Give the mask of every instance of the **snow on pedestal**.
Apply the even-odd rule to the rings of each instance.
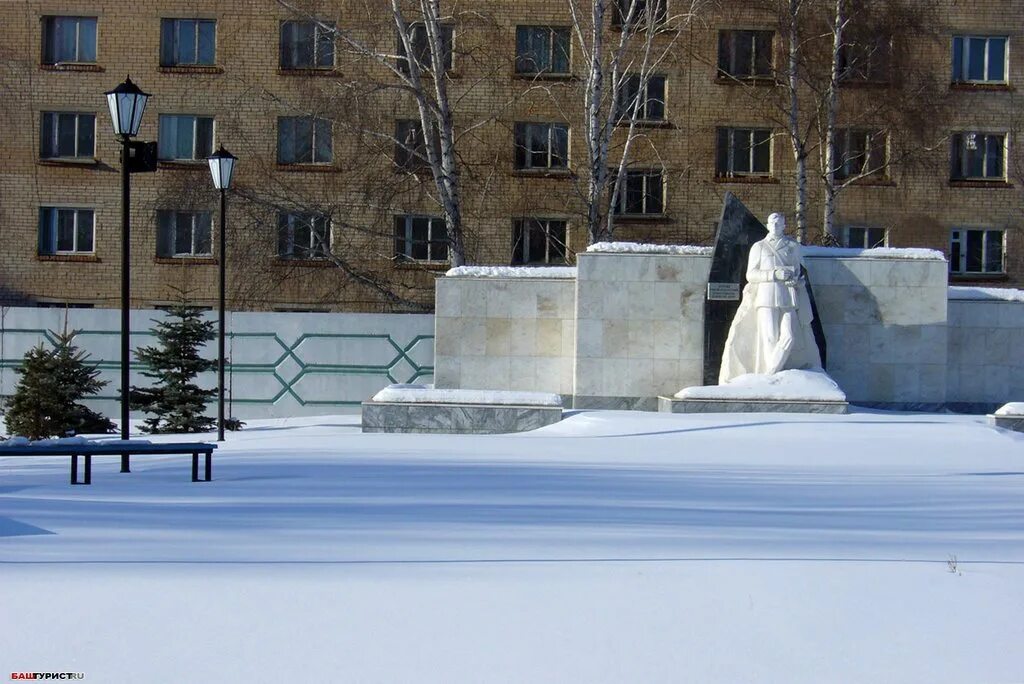
[[[993,414],[988,416],[989,423],[995,427],[1003,428],[1019,432],[1024,432],[1024,402],[1010,402],[1001,407]]]
[[[781,401],[791,400],[812,401],[846,401],[846,395],[827,373],[820,371],[798,370],[786,370],[772,375],[750,374],[738,376],[725,385],[688,387],[677,393],[675,397],[681,399],[765,399]]]

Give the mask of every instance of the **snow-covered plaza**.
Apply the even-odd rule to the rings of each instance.
[[[988,427],[983,417],[855,411],[848,415],[754,414],[683,415],[601,411],[571,413],[560,423],[526,434],[493,436],[361,434],[356,415],[252,422],[214,454],[213,483],[190,483],[188,457],[136,457],[132,474],[118,474],[117,457],[96,458],[91,487],[68,486],[68,458],[0,458],[0,659],[7,672],[77,672],[94,682],[270,681],[423,682],[1012,682],[1024,679],[1024,435]]]

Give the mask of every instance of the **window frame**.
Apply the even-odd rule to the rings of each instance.
[[[37,236],[37,255],[42,256],[68,256],[95,255],[96,251],[96,210],[92,207],[41,205],[39,209],[39,222]],[[72,249],[59,249],[59,225],[61,212],[73,212]],[[80,234],[80,220],[83,212],[89,212],[91,221],[90,233],[91,248],[87,250],[79,248]],[[44,244],[52,245],[52,250],[46,252],[43,248]],[[48,242],[44,243],[43,234],[44,228],[47,232]]]
[[[515,266],[526,265],[564,265],[568,263],[568,250],[569,222],[563,218],[520,217],[513,220],[511,265]],[[531,242],[530,237],[534,234],[533,227],[538,227],[544,238],[544,261],[529,260]],[[552,261],[552,245],[561,245],[561,255]],[[561,240],[552,235],[553,224],[560,224]]]
[[[160,32],[159,67],[210,67],[216,65],[217,55],[217,19],[194,17],[167,17],[161,19]],[[181,26],[183,22],[193,22],[193,38],[194,54],[192,61],[184,60],[179,61]],[[202,61],[202,30],[204,25],[212,25],[212,52],[210,56],[210,61]],[[172,41],[169,45],[165,42],[169,36]],[[167,33],[170,26],[170,34]]]
[[[993,34],[989,35],[964,33],[966,34],[953,34],[951,45],[951,57],[952,67],[951,82],[955,84],[994,85],[1009,85],[1010,45],[1010,35]],[[970,67],[970,51],[969,46],[971,40],[985,40],[985,52],[983,69],[985,77],[981,79],[969,79]],[[990,56],[991,50],[990,45],[992,40],[1001,40],[1003,44],[1003,52],[1002,79],[989,79]],[[960,55],[959,65],[957,63],[958,41],[960,41],[959,51]]]
[[[518,171],[542,171],[553,172],[568,171],[570,162],[569,155],[571,147],[569,124],[558,122],[521,122],[514,122],[514,168]],[[537,152],[530,146],[533,139],[531,131],[541,127],[546,128],[547,149],[543,152],[547,162],[543,165],[534,165],[533,156]],[[558,155],[561,150],[556,150],[557,144],[556,131],[564,131],[564,154]],[[555,160],[560,160],[561,164],[556,164]]]
[[[412,50],[418,53],[416,57],[420,73],[433,75],[432,57],[429,53],[429,43],[425,22],[411,22],[406,25],[410,33],[408,37]],[[454,71],[455,37],[455,25],[450,23],[440,23],[439,28],[442,33],[441,40],[447,49],[443,66],[443,75],[449,75]],[[406,75],[410,75],[409,57],[405,51],[405,42],[396,30],[396,41],[397,67],[400,72]],[[421,30],[426,50],[417,50],[417,38]],[[420,56],[427,57],[426,61],[421,61]]]
[[[952,228],[950,232],[950,275],[961,277],[982,277],[1001,276],[1006,274],[1006,237],[1008,231],[1004,228],[997,228],[964,226]],[[981,233],[981,257],[982,271],[968,271],[968,241],[971,233]],[[999,271],[986,270],[988,258],[989,241],[987,236],[991,233],[998,233],[999,254],[1000,260]]]
[[[951,137],[950,176],[950,182],[1006,183],[1008,176],[1009,132],[975,131],[956,131]],[[971,135],[984,138],[984,150],[982,158],[983,175],[979,176],[969,175],[969,152],[978,150],[971,150],[967,147],[968,139]],[[989,138],[1001,138],[1001,144],[996,145],[1000,155],[1001,170],[999,175],[988,175],[988,157],[990,153]]]
[[[337,62],[337,51],[333,37],[325,26],[334,29],[335,23],[331,21],[305,20],[281,20],[279,24],[278,67],[281,71],[329,71],[335,69]],[[312,29],[312,63],[307,65],[300,62],[298,31],[302,25],[309,25]],[[321,46],[330,43],[330,63],[321,63]],[[285,56],[286,37],[285,33],[290,27],[292,43],[289,51],[290,63],[286,63]]]
[[[635,0],[638,3],[643,3],[643,9],[638,7],[629,29],[634,30],[646,26],[648,20],[644,15],[648,10],[650,2],[656,3],[656,13],[654,24],[659,27],[664,26],[667,22],[669,17],[668,8],[669,0]],[[625,26],[625,20],[630,5],[634,0],[614,0],[611,13],[611,25],[616,28],[621,28]]]
[[[840,162],[833,171],[835,181],[853,181],[868,179],[887,180],[889,176],[888,172],[890,155],[889,134],[883,130],[852,127],[842,127],[836,129],[836,135],[834,139],[833,161]],[[865,137],[861,149],[864,160],[860,171],[849,173],[846,168],[857,156],[851,155],[851,139],[856,135]],[[880,164],[874,167],[871,166],[872,156],[880,150],[883,157]],[[875,138],[880,136],[882,140],[880,146],[874,146]],[[872,169],[866,172],[864,170],[865,165]],[[842,146],[839,145],[842,137]]]
[[[889,243],[889,233],[888,229],[882,227],[866,225],[855,225],[847,225],[842,228],[843,245],[848,248],[863,249],[870,249],[880,247],[887,247]],[[855,245],[851,243],[851,230],[863,231],[863,244]],[[872,231],[881,231],[882,236],[881,240],[872,243],[870,239]]]
[[[157,214],[157,247],[156,258],[161,259],[205,259],[213,257],[213,236],[212,211],[206,210],[158,209]],[[189,241],[189,252],[183,252],[178,249],[178,232],[181,227],[180,223],[183,217],[187,217],[188,221]],[[203,246],[200,230],[205,227],[208,251],[198,251]],[[200,219],[205,219],[205,226],[200,225]],[[161,245],[168,245],[169,249],[161,249]]]
[[[93,65],[98,63],[98,47],[99,41],[98,32],[99,24],[97,15],[43,15],[41,19],[42,27],[41,64],[53,66],[64,64],[80,64]],[[58,28],[57,24],[73,20],[75,24],[75,59],[57,59],[57,53],[59,49],[57,43]],[[92,49],[93,59],[82,59],[82,21],[89,21],[93,22],[92,38],[93,42]],[[52,55],[48,54],[47,45],[52,47]]]
[[[96,157],[96,114],[92,112],[52,111],[41,111],[40,116],[40,159],[49,160],[87,160],[94,161]],[[62,116],[74,116],[74,129],[75,153],[71,155],[60,155],[60,121]],[[92,148],[89,154],[81,154],[79,148],[81,143],[82,127],[81,120],[83,116],[92,117]],[[49,116],[52,120],[50,127],[52,133],[48,142],[45,134],[47,126],[46,120]],[[56,154],[49,154],[43,146],[52,145],[50,150]]]
[[[290,261],[322,261],[328,259],[331,253],[332,233],[332,222],[330,216],[316,212],[278,211],[277,258]],[[308,247],[302,246],[302,253],[297,253],[295,237],[296,224],[302,221],[308,221],[310,238]],[[282,230],[286,231],[286,242],[288,249],[287,253],[282,253]],[[317,238],[318,228],[322,234],[318,244]]]
[[[775,31],[770,29],[718,29],[718,56],[717,75],[719,79],[734,80],[746,80],[769,79],[774,78],[775,63]],[[737,62],[737,40],[741,35],[750,39],[750,73],[740,73],[736,70]],[[763,73],[758,72],[758,66],[762,56],[758,49],[758,38],[766,34],[769,40],[767,48],[767,71]],[[722,67],[724,62],[728,62],[728,69]]]
[[[612,202],[612,211],[615,216],[621,218],[648,218],[665,216],[666,204],[666,192],[665,173],[664,169],[627,169],[624,173],[622,181]],[[642,179],[642,212],[629,212],[623,210],[628,207],[630,187],[630,181],[638,177]],[[656,212],[648,211],[648,198],[659,196],[660,210]],[[658,178],[660,192],[652,193],[649,188],[650,180],[656,176]]]
[[[333,147],[333,120],[310,116],[283,116],[277,118],[278,123],[277,130],[277,164],[282,166],[305,165],[331,166],[334,162]],[[287,160],[282,157],[282,122],[290,121],[292,126],[299,120],[308,120],[310,124],[310,161],[303,161],[295,159]],[[327,130],[329,139],[328,144],[330,151],[330,158],[325,160],[318,159],[319,143],[318,130]],[[293,128],[293,147],[297,144],[298,138]],[[318,128],[318,123],[322,124],[326,128]],[[295,148],[292,157],[297,157]]]
[[[553,25],[516,25],[516,45],[514,70],[517,75],[526,76],[533,76],[564,77],[572,74],[572,36],[570,27]],[[541,66],[534,61],[538,65],[536,69],[521,68],[525,61],[529,61],[528,56],[520,53],[521,37],[521,32],[546,32],[548,41],[546,59],[547,66]],[[564,32],[565,39],[565,48],[564,53],[566,67],[564,71],[556,71],[554,67],[559,47],[555,38]]]
[[[774,169],[774,131],[770,128],[749,127],[741,126],[722,126],[716,128],[716,169],[715,174],[717,178],[772,178]],[[750,170],[744,171],[736,169],[735,161],[737,157],[736,137],[738,133],[749,133],[748,148]],[[763,144],[767,145],[767,169],[763,171],[756,170],[757,154],[757,146]],[[724,131],[726,136],[725,167],[721,169],[722,151],[719,147],[721,143]],[[767,134],[767,139],[761,144],[754,139],[758,133]]]
[[[450,242],[448,238],[447,227],[443,217],[420,214],[395,214],[394,219],[394,232],[393,259],[400,263],[443,264],[450,262]],[[413,232],[414,224],[418,220],[426,220],[428,235],[426,242],[415,239]],[[414,257],[414,250],[416,244],[426,244],[427,258],[423,259]],[[445,255],[444,258],[433,258],[433,246],[441,245]],[[434,238],[435,229],[440,230],[442,237]],[[398,249],[399,242],[403,242],[403,251]]]
[[[668,80],[665,74],[649,74],[645,84],[643,74],[628,74],[623,75],[617,94],[616,115],[618,124],[627,124],[631,122],[643,124],[665,124],[668,119],[667,105],[668,87]],[[651,97],[651,83],[656,80],[661,80],[661,98]],[[661,103],[661,117],[652,118],[649,111],[651,102]],[[636,112],[636,119],[632,118],[632,104],[639,99],[641,85],[645,86],[645,93]],[[634,84],[636,95],[633,96]],[[630,102],[624,102],[627,97]]]
[[[208,157],[212,155],[216,145],[216,118],[211,115],[162,113],[158,115],[158,161],[165,162],[200,162],[205,163]],[[192,138],[191,143],[192,152],[190,157],[164,156],[165,149],[163,141],[168,138],[163,133],[164,121],[172,119],[187,119],[192,118],[191,134]],[[200,120],[210,120],[210,131],[209,135],[210,149],[201,153],[197,149],[199,138],[199,130]],[[177,128],[175,128],[175,138],[177,135]]]

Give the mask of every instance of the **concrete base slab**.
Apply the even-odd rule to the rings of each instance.
[[[554,406],[526,406],[491,404],[467,404],[410,402],[406,403],[365,401],[362,405],[362,431],[368,433],[496,434],[528,431],[558,422],[562,419],[562,408]]]
[[[1019,432],[1024,432],[1024,416],[1010,415],[1006,416],[988,415],[989,424],[993,426]]]
[[[673,413],[745,413],[768,412],[792,413],[847,414],[849,402],[841,401],[743,399],[682,399],[658,396],[659,411]]]

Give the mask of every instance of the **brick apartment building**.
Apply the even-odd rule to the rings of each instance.
[[[407,136],[417,108],[408,96],[388,86],[388,73],[331,43],[324,31],[272,0],[140,0],[129,5],[102,0],[31,0],[0,5],[6,40],[0,50],[4,160],[0,181],[0,303],[110,307],[118,305],[120,238],[119,150],[102,95],[129,75],[151,95],[139,139],[159,141],[159,170],[132,176],[133,307],[159,306],[175,299],[175,287],[203,304],[216,298],[218,203],[203,158],[222,143],[240,158],[228,212],[228,306],[234,309],[389,311],[432,306],[434,278],[447,267],[442,223],[428,176],[411,170],[392,138]],[[850,246],[928,246],[951,254],[951,282],[1002,286],[1024,284],[1024,235],[1020,210],[1024,180],[1017,150],[1016,85],[1024,76],[1011,44],[1021,39],[1024,11],[1011,0],[941,1],[927,14],[927,33],[893,34],[905,60],[889,68],[919,69],[941,87],[934,114],[900,113],[916,127],[913,137],[892,124],[886,134],[841,125],[840,143],[862,160],[885,159],[882,170],[846,187],[837,200],[835,239]],[[587,244],[576,169],[584,158],[579,72],[583,68],[566,4],[558,0],[478,0],[453,15],[449,80],[460,142],[468,262],[476,264],[569,263]],[[650,106],[633,156],[626,188],[636,196],[616,222],[615,239],[710,245],[724,193],[731,190],[758,214],[793,213],[795,183],[790,142],[766,102],[777,85],[767,74],[786,54],[774,18],[738,2],[724,2],[671,32],[668,54],[647,86]],[[395,49],[384,0],[348,0],[309,5],[319,19]],[[823,194],[816,151],[811,154],[808,216],[812,237],[821,223]],[[868,76],[840,93],[867,108],[894,96]],[[543,149],[524,150],[516,141],[544,139]]]

